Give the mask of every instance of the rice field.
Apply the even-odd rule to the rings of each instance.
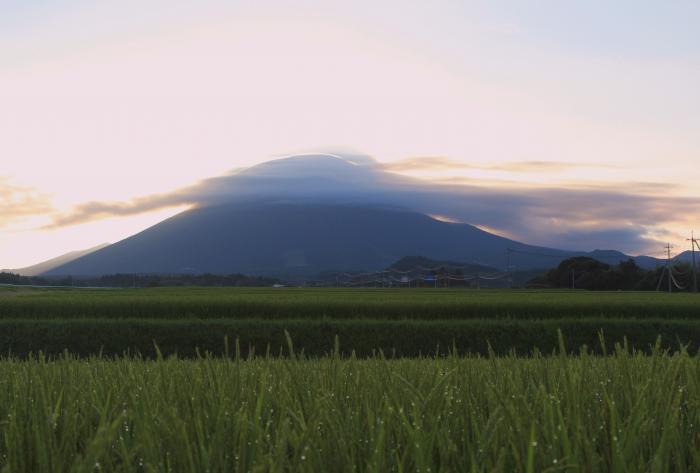
[[[700,338],[699,299],[690,294],[602,293],[417,290],[251,290],[247,289],[45,290],[0,288],[0,437],[0,472],[633,472],[700,471],[700,360],[695,347]]]
[[[231,288],[199,288],[195,287],[119,289],[36,289],[0,287],[0,319],[30,318],[37,319],[57,318],[208,319],[216,318],[235,319],[403,319],[437,320],[456,319],[544,319],[600,317],[629,318],[700,319],[700,298],[688,293],[671,294],[652,292],[610,292],[511,290],[427,289],[379,289]]]
[[[660,335],[664,348],[678,349],[683,344],[693,354],[700,346],[700,299],[694,294],[540,291],[409,289],[189,288],[126,289],[52,289],[2,288],[0,298],[0,353],[22,356],[40,352],[54,356],[67,351],[78,356],[137,354],[154,357],[156,344],[163,354],[188,357],[207,352],[221,356],[237,339],[245,354],[279,354],[286,349],[285,331],[290,333],[300,351],[318,357],[332,352],[338,336],[342,353],[368,356],[381,351],[387,357],[424,356],[428,354],[510,352],[527,355],[536,350],[549,354],[558,347],[558,331],[563,332],[572,350],[583,346],[598,347],[601,333],[605,336],[609,350],[615,342],[626,342],[638,350],[648,350]]]
[[[657,350],[650,355],[634,354],[619,347],[614,355],[606,357],[586,355],[521,358],[509,357],[450,357],[389,360],[378,357],[363,359],[334,356],[242,359],[220,358],[143,360],[138,358],[102,359],[5,359],[0,362],[0,463],[2,471],[61,472],[133,471],[214,472],[247,471],[368,472],[521,472],[696,471],[700,468],[700,360],[685,353],[670,354]]]

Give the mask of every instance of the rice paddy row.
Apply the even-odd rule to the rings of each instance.
[[[650,355],[633,354],[619,348],[614,356],[490,357],[450,357],[389,360],[377,357],[367,359],[341,358],[337,354],[320,358],[200,358],[195,360],[123,358],[112,360],[63,357],[49,362],[41,358],[0,360],[0,467],[2,471],[63,472],[189,472],[193,471],[424,472],[456,471],[505,472],[699,471],[700,467],[700,359],[681,352],[673,355],[656,350]]]
[[[544,319],[604,317],[617,318],[700,319],[700,298],[693,294],[672,294],[645,292],[589,292],[420,289],[339,289],[189,288],[124,289],[48,289],[0,288],[0,319],[98,318],[161,319],[378,319],[391,320],[414,319],[428,320],[469,319]]]
[[[558,347],[558,331],[562,332],[570,347],[602,347],[599,340],[602,333],[607,349],[624,340],[632,347],[646,351],[660,337],[664,347],[676,349],[683,344],[692,354],[700,341],[700,299],[693,294],[623,293],[375,289],[369,290],[315,289],[172,288],[111,290],[1,288],[0,299],[0,353],[22,356],[40,352],[53,355],[66,351],[79,356],[136,354],[155,357],[157,345],[165,355],[195,356],[205,352],[223,356],[236,341],[244,354],[284,353],[286,332],[290,333],[299,349],[310,355],[321,356],[332,351],[338,339],[343,353],[367,356],[380,352],[389,357],[455,353],[516,353],[530,356],[535,350],[548,354]]]

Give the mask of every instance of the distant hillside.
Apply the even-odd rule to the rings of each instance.
[[[73,251],[31,266],[17,269],[5,269],[0,272],[16,274],[23,276],[35,276],[43,274],[77,259],[84,256],[109,246],[109,243],[103,243],[103,244],[84,250]]]
[[[692,262],[693,258],[693,256],[692,252],[688,250],[681,253],[674,257],[674,261],[681,262],[688,262],[688,263]],[[696,251],[695,254],[695,258],[696,264],[700,264],[700,251]]]
[[[394,269],[400,271],[407,271],[424,269],[429,268],[458,268],[464,274],[496,272],[500,270],[494,267],[477,264],[464,263],[453,261],[443,261],[430,259],[423,256],[406,256],[389,266],[389,269]]]

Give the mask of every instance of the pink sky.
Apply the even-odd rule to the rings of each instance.
[[[688,25],[700,19],[693,3],[680,3],[666,12],[637,1],[625,9],[592,2],[575,3],[571,16],[551,1],[518,16],[496,2],[388,2],[379,7],[372,2],[287,2],[244,4],[210,1],[193,4],[160,1],[132,2],[60,2],[48,7],[9,2],[0,32],[0,267],[21,267],[69,251],[119,240],[183,209],[179,206],[126,217],[112,217],[49,230],[41,228],[85,202],[126,202],[142,196],[164,193],[286,154],[327,149],[360,150],[401,173],[427,179],[474,184],[492,188],[601,188],[650,197],[700,199],[697,168],[700,161],[700,38]],[[685,237],[696,224],[692,205],[662,222],[590,220],[590,228],[635,227],[654,240],[672,240],[682,250]]]

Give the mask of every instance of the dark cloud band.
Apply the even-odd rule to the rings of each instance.
[[[315,202],[385,204],[403,207],[430,214],[443,215],[458,221],[500,230],[528,243],[578,250],[605,249],[613,248],[638,253],[658,249],[659,243],[650,235],[662,233],[666,226],[684,220],[679,216],[697,214],[700,210],[700,199],[638,193],[639,185],[619,186],[614,189],[588,188],[491,188],[475,185],[441,185],[388,172],[386,166],[368,158],[348,160],[336,155],[305,155],[273,161],[242,171],[206,180],[195,185],[168,193],[142,197],[126,202],[90,202],[76,207],[72,212],[57,216],[47,228],[56,228],[84,223],[97,219],[138,214],[164,208],[184,205],[203,206],[249,199],[285,200],[311,200]]]

